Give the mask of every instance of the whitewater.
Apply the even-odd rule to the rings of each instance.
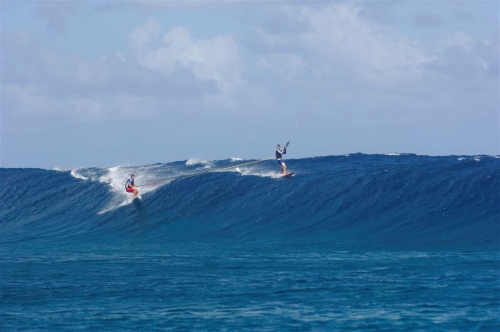
[[[286,160],[289,171],[296,175],[286,180],[278,175],[279,167],[273,159],[241,167],[237,165],[253,161],[234,157],[224,160],[189,160],[140,166],[94,167],[69,170],[19,169],[0,169],[0,258],[0,330],[145,330],[168,329],[193,330],[335,330],[397,331],[418,330],[500,331],[500,158],[496,156],[420,156],[411,154],[390,153],[378,155],[355,154]],[[123,188],[130,173],[136,174],[136,184],[149,184],[139,188],[141,198],[134,200]]]

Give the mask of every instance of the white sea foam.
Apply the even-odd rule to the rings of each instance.
[[[74,177],[78,179],[85,180],[89,180],[89,178],[84,176],[80,174],[79,175],[79,171],[82,169],[80,168],[76,168],[78,169],[73,169],[70,174]]]
[[[456,160],[463,161],[461,160],[466,160],[466,158],[462,157],[461,157]]]
[[[74,169],[70,172],[73,177],[83,180],[86,180],[99,181],[99,179],[102,174],[102,170],[97,168],[81,168],[83,167]]]
[[[261,171],[254,170],[254,168],[244,167],[246,168],[241,168],[241,169],[238,167],[234,169],[234,171],[239,173],[243,176],[256,176],[260,177],[277,178],[281,178],[282,176],[281,174],[276,172],[270,171],[265,172]]]
[[[391,153],[387,153],[384,155],[389,156],[399,156],[402,154],[394,152],[389,152]]]
[[[53,171],[64,172],[64,171],[65,170],[60,168],[56,166],[52,169]]]
[[[235,157],[231,157],[230,160],[232,162],[243,161],[243,159],[241,158]]]
[[[214,166],[213,162],[210,161],[198,160],[194,158],[191,158],[187,160],[185,164],[186,166],[203,165],[203,168],[208,169],[209,169],[213,166]]]
[[[472,159],[476,161],[476,162],[480,162],[481,161],[481,157],[480,156],[476,156]]]
[[[168,182],[161,182],[165,178],[162,178],[166,175],[156,174],[154,170],[158,170],[158,167],[154,166],[133,167],[127,166],[112,167],[106,170],[108,171],[98,179],[99,182],[108,184],[110,192],[112,195],[111,201],[109,203],[103,210],[99,211],[99,214],[105,213],[126,205],[133,202],[133,194],[129,193],[125,191],[125,183],[133,172],[136,176],[135,181],[138,186],[139,193],[138,198],[141,199],[141,194],[145,194],[153,191]],[[151,183],[149,185],[142,187],[140,186]]]
[[[191,158],[187,160],[185,164],[187,166],[191,166],[204,163],[204,161],[201,161],[194,158]]]

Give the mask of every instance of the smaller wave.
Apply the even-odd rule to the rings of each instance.
[[[147,165],[144,167],[147,167],[151,169],[160,168],[164,168],[165,166],[164,164],[158,163],[156,164]]]
[[[205,169],[209,169],[214,165],[212,162],[208,161],[201,160],[201,161],[194,158],[191,158],[187,160],[185,164],[186,166],[203,165]]]

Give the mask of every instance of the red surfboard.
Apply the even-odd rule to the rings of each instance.
[[[282,176],[284,177],[292,177],[294,173],[292,172],[293,173],[288,173],[285,175]]]

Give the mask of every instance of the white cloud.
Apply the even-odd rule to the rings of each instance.
[[[14,84],[2,84],[1,88],[1,92],[3,100],[2,102],[11,101],[16,105],[16,110],[19,115],[33,115],[42,117],[45,116],[55,114],[58,108],[60,108],[62,103],[58,100],[53,99],[39,92],[35,85],[31,84],[24,85]]]
[[[153,112],[155,102],[151,98],[120,93],[116,94],[82,95],[73,94],[62,97],[47,94],[35,85],[4,84],[1,88],[2,97],[4,98],[3,102],[11,102],[16,107],[10,111],[15,111],[18,117],[36,117],[40,118],[49,117],[63,117],[74,118],[85,121],[97,121],[119,117],[124,117],[133,116],[137,118],[137,111],[141,110],[140,114],[145,117]]]
[[[269,48],[270,53],[281,54],[283,48],[287,47],[296,53],[296,58],[303,60],[289,63],[292,70],[297,67],[292,64],[303,66],[309,64],[313,68],[327,68],[351,66],[353,70],[366,79],[380,80],[381,78],[396,80],[404,79],[418,72],[422,66],[435,60],[434,56],[427,54],[420,49],[416,42],[381,25],[365,18],[362,14],[364,7],[354,4],[332,4],[319,9],[302,5],[292,16],[288,10],[288,17],[299,22],[308,22],[309,28],[294,36],[274,34],[259,31],[258,35]],[[283,65],[282,57],[275,56],[276,60],[272,61],[272,55],[267,57],[269,67],[278,67]]]
[[[478,58],[480,59],[478,61],[480,65],[484,70],[488,70],[490,68],[490,64],[482,58]]]
[[[65,103],[70,111],[78,115],[81,119],[90,120],[100,120],[108,115],[109,109],[106,109],[106,104],[97,98],[85,97],[71,97],[64,100]]]
[[[129,40],[129,44],[139,57],[142,53],[146,51],[145,48],[153,39],[155,37],[159,34],[160,30],[160,25],[155,19],[149,18],[146,22],[138,27],[136,27],[130,36]]]
[[[473,37],[461,31],[458,31],[448,42],[448,46],[457,46],[463,49],[465,52],[470,53],[475,47],[476,43]]]
[[[162,39],[163,44],[156,48],[151,45],[158,33],[160,28],[159,23],[153,19],[149,19],[146,23],[136,28],[130,38],[130,45],[139,62],[146,68],[157,71],[168,76],[178,68],[183,68],[192,72],[196,78],[202,81],[214,81],[221,92],[228,93],[241,82],[240,71],[240,47],[231,35],[218,35],[212,38],[197,39],[192,36],[189,29],[184,27],[175,27],[169,30]]]
[[[288,79],[293,79],[305,73],[308,66],[306,62],[297,54],[289,52],[276,52],[268,55],[264,57],[260,57],[258,60],[257,65],[260,70],[264,70],[275,74]]]
[[[55,116],[72,116],[76,115],[80,120],[99,120],[106,116],[109,111],[105,106],[106,104],[98,98],[72,96],[68,96],[63,98],[59,98],[46,94],[34,85],[17,85],[12,84],[8,85],[2,85],[2,94],[6,99],[15,103],[18,116],[38,117]]]
[[[123,62],[126,62],[127,61],[123,54],[121,52],[115,51],[115,55]]]

